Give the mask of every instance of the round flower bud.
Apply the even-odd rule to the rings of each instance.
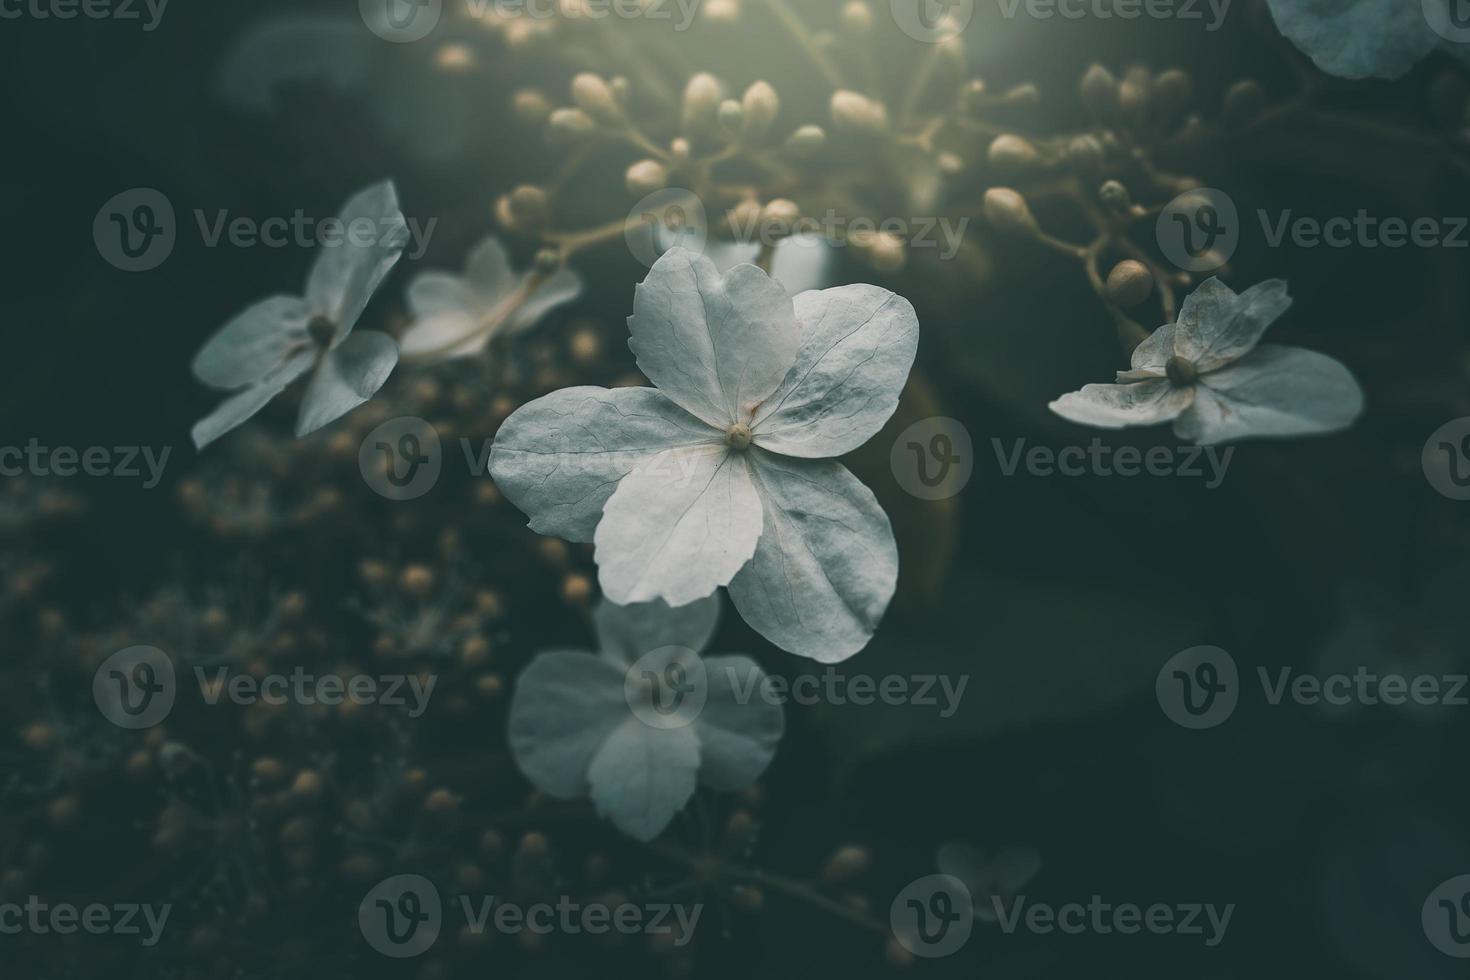
[[[620,110],[627,110],[631,100],[631,84],[625,76],[618,75],[609,80],[609,87],[616,103]]]
[[[907,253],[904,240],[893,232],[878,232],[854,237],[853,241],[859,248],[859,253],[875,270],[885,273],[894,273],[903,268],[907,260]]]
[[[1006,92],[1002,98],[1003,104],[1009,107],[1020,108],[1038,108],[1042,100],[1039,88],[1034,83],[1024,83],[1014,87]]]
[[[856,845],[847,845],[837,849],[829,859],[822,872],[822,877],[829,882],[839,882],[846,881],[861,875],[867,870],[871,862],[871,853],[867,848]]]
[[[1260,83],[1252,79],[1247,79],[1235,83],[1228,88],[1223,99],[1222,112],[1225,123],[1233,127],[1242,127],[1253,121],[1264,108],[1267,100],[1265,92]]]
[[[729,24],[736,23],[739,19],[741,11],[739,0],[707,0],[704,4],[704,17],[712,23]]]
[[[1038,162],[1039,154],[1035,147],[1027,140],[1011,134],[1004,134],[995,138],[988,148],[987,157],[991,165],[997,168],[1013,172],[1030,168]]]
[[[689,140],[683,137],[677,137],[670,142],[670,153],[676,161],[683,163],[688,161],[691,157],[691,146]]]
[[[1188,74],[1180,69],[1171,69],[1163,72],[1154,78],[1152,86],[1152,97],[1160,112],[1167,118],[1173,118],[1187,107],[1193,95],[1193,84]]]
[[[632,164],[626,172],[626,185],[629,193],[636,197],[642,197],[661,189],[667,185],[668,171],[662,163],[652,159],[645,159]]]
[[[834,126],[840,131],[857,134],[872,135],[885,131],[888,123],[886,106],[851,90],[839,90],[831,96],[830,109]]]
[[[610,85],[598,75],[584,72],[577,75],[573,78],[571,89],[573,101],[591,117],[604,121],[613,121],[621,118],[622,114]]]
[[[954,176],[962,173],[964,169],[964,161],[960,156],[952,152],[945,151],[940,153],[936,159],[936,163],[941,173],[947,176]]]
[[[770,239],[785,237],[792,233],[796,222],[800,219],[801,213],[797,204],[791,200],[778,198],[768,202],[761,211],[760,219],[763,229]]]
[[[1082,103],[1095,118],[1104,119],[1111,118],[1117,108],[1118,92],[1118,82],[1114,75],[1101,64],[1092,64],[1081,79],[1079,92]]]
[[[517,119],[528,125],[537,126],[544,124],[550,115],[552,108],[545,96],[538,90],[524,89],[515,93],[513,100],[513,111]]]
[[[1108,180],[1101,185],[1098,192],[1099,201],[1105,206],[1116,211],[1124,211],[1131,207],[1132,199],[1130,194],[1125,185],[1116,180]]]
[[[786,141],[785,148],[792,155],[801,159],[812,159],[819,155],[825,147],[827,139],[825,131],[819,126],[808,124],[800,127],[791,134]]]
[[[756,81],[745,91],[742,101],[743,117],[741,133],[747,142],[755,143],[763,139],[778,115],[780,107],[780,100],[775,88],[763,81]]]
[[[843,28],[855,36],[864,37],[871,33],[874,21],[872,12],[868,5],[860,0],[849,0],[841,9],[841,23]]]
[[[552,112],[549,118],[547,134],[550,141],[559,145],[571,145],[581,141],[594,132],[595,125],[591,117],[581,109],[571,108],[559,108]]]
[[[744,114],[741,103],[733,99],[726,99],[720,103],[717,113],[717,119],[721,128],[731,133],[739,131],[742,126]]]
[[[1125,119],[1131,122],[1141,121],[1147,114],[1150,104],[1151,77],[1147,69],[1135,66],[1127,70],[1118,88],[1118,103],[1120,111]]]
[[[983,210],[987,220],[997,230],[1019,234],[1030,234],[1037,230],[1037,224],[1023,196],[1013,189],[996,187],[986,191],[983,203]]]
[[[534,230],[544,225],[549,215],[549,199],[547,194],[542,188],[532,185],[521,185],[513,190],[507,199],[507,208],[516,226],[523,230]]]
[[[1113,267],[1106,280],[1105,289],[1107,298],[1120,307],[1133,307],[1143,302],[1153,293],[1154,283],[1153,275],[1146,266],[1136,260],[1126,260]]]
[[[1067,160],[1077,171],[1091,173],[1100,169],[1104,161],[1104,150],[1100,141],[1092,135],[1081,135],[1070,140],[1067,147]]]
[[[713,75],[706,73],[693,75],[686,85],[682,103],[682,117],[684,129],[688,131],[698,131],[706,129],[713,123],[716,111],[723,96],[722,88],[719,82]]]
[[[726,219],[732,237],[738,241],[748,243],[754,234],[764,211],[758,202],[746,199],[739,202],[727,212]]]

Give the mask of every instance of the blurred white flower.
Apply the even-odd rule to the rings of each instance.
[[[936,863],[939,871],[962,881],[971,894],[973,915],[979,920],[992,923],[999,921],[996,905],[997,898],[1003,905],[1019,895],[1021,891],[1042,869],[1041,857],[1034,849],[1024,845],[1007,846],[989,855],[967,842],[955,841],[943,844],[937,852]]]
[[[1090,384],[1051,403],[1049,408],[1068,420],[1105,429],[1173,422],[1176,436],[1198,444],[1213,444],[1246,437],[1274,437],[1329,433],[1351,426],[1363,409],[1363,392],[1349,370],[1331,357],[1301,348],[1258,344],[1263,333],[1292,304],[1284,280],[1269,280],[1238,295],[1217,279],[1211,277],[1185,299],[1177,323],[1161,327],[1134,350],[1129,371],[1117,373],[1117,384]]]
[[[1445,35],[1454,33],[1457,25],[1451,19],[1450,8],[1460,0],[1279,0],[1267,0],[1279,30],[1326,73],[1345,78],[1399,78],[1439,47],[1454,52],[1463,58],[1470,52],[1470,46],[1452,41]]]
[[[489,464],[498,487],[530,517],[533,530],[577,541],[594,541],[602,591],[616,603],[660,600],[682,606],[726,586],[737,609],[749,624],[782,649],[829,663],[842,660],[865,647],[892,596],[897,576],[897,551],[889,521],[871,492],[834,458],[856,449],[878,432],[895,410],[917,348],[918,322],[907,300],[868,284],[805,292],[793,299],[755,266],[741,265],[722,277],[708,258],[675,248],[660,257],[636,292],[630,342],[640,369],[658,388],[570,387],[523,406],[502,425]]]
[[[398,260],[410,236],[391,180],[361,191],[344,205],[339,219],[348,231],[339,245],[322,247],[309,275],[304,297],[276,295],[245,309],[208,340],[193,360],[192,371],[201,382],[217,389],[237,392],[192,428],[193,443],[200,449],[247,421],[295,380],[315,368],[300,405],[296,433],[298,437],[316,431],[373,397],[396,365],[398,353],[394,340],[385,332],[352,330],[374,293]],[[364,244],[356,230],[369,225],[374,229],[373,241]]]
[[[537,655],[518,677],[509,715],[509,742],[518,767],[539,790],[559,799],[591,798],[599,813],[636,839],[648,841],[660,834],[701,784],[725,793],[742,789],[754,782],[768,767],[785,728],[781,704],[760,694],[766,677],[755,662],[741,655],[700,658],[718,623],[719,599],[713,596],[675,610],[661,602],[623,607],[601,601],[594,616],[601,652],[548,651]]]
[[[429,361],[450,359],[480,353],[497,335],[513,335],[533,326],[552,309],[576,299],[583,286],[576,272],[563,267],[549,276],[534,270],[520,275],[514,274],[503,246],[494,236],[485,239],[470,253],[464,275],[432,271],[418,274],[408,288],[408,305],[415,321],[398,341],[404,358]]]

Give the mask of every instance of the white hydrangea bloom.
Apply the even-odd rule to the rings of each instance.
[[[1033,848],[1023,845],[1006,846],[989,855],[968,842],[952,841],[941,845],[936,856],[936,864],[940,872],[960,880],[970,892],[974,918],[991,923],[999,921],[996,906],[996,899],[1007,905],[1041,871],[1042,859]]]
[[[521,408],[503,424],[492,451],[490,472],[507,497],[530,516],[533,530],[575,541],[593,541],[603,592],[621,604],[661,599],[679,607],[727,586],[736,608],[751,626],[781,648],[825,662],[841,661],[866,645],[895,591],[898,554],[889,521],[871,492],[834,459],[863,445],[893,414],[916,352],[919,325],[910,303],[870,284],[789,295],[759,268],[742,264],[722,277],[708,258],[675,248],[661,257],[636,292],[630,342],[641,370],[657,388],[576,387],[552,393]]]
[[[699,655],[716,631],[719,597],[712,597],[675,609],[661,602],[622,607],[603,601],[594,613],[600,653],[553,651],[538,654],[518,677],[509,716],[509,742],[518,767],[539,790],[559,799],[591,798],[599,813],[636,839],[649,840],[660,834],[701,784],[722,792],[736,791],[752,784],[767,769],[785,728],[781,703],[761,695],[765,676],[756,663],[742,654],[703,658]]]
[[[236,393],[192,428],[193,441],[200,449],[247,421],[296,379],[315,369],[301,402],[296,432],[298,438],[322,428],[373,397],[397,364],[398,352],[393,340],[386,332],[353,330],[367,304],[399,258],[410,237],[392,181],[385,181],[356,194],[343,208],[339,219],[346,230],[339,245],[323,246],[310,273],[304,297],[278,295],[259,302],[238,315],[208,340],[193,360],[192,373],[205,385]],[[372,242],[365,242],[360,229],[373,228]]]
[[[1186,298],[1177,323],[1161,327],[1133,351],[1131,370],[1117,373],[1117,384],[1090,384],[1049,404],[1052,411],[1074,422],[1108,429],[1173,421],[1176,436],[1203,445],[1250,437],[1278,437],[1329,433],[1351,426],[1363,409],[1363,391],[1347,368],[1329,356],[1299,348],[1258,343],[1263,333],[1292,304],[1284,280],[1269,280],[1238,295],[1216,278],[1208,279]]]
[[[1399,78],[1439,47],[1465,57],[1470,53],[1470,45],[1450,41],[1432,26],[1430,17],[1437,18],[1441,30],[1451,32],[1450,6],[1459,0],[1267,0],[1279,30],[1326,73],[1345,78]]]
[[[403,357],[428,361],[445,360],[480,353],[497,335],[513,335],[531,327],[554,308],[574,300],[581,293],[582,283],[576,272],[563,267],[548,277],[533,271],[519,275],[513,272],[506,251],[493,235],[479,244],[469,255],[464,275],[433,271],[418,274],[408,288],[408,305],[415,322],[398,341]]]

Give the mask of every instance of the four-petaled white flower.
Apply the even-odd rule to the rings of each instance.
[[[532,530],[577,541],[594,541],[601,586],[610,600],[623,604],[660,599],[682,606],[727,585],[734,605],[749,624],[782,649],[830,663],[844,659],[866,645],[892,596],[897,576],[897,551],[889,521],[871,492],[834,458],[866,443],[894,412],[917,349],[918,323],[910,303],[873,285],[854,285],[790,296],[756,266],[738,266],[722,277],[708,258],[674,248],[660,257],[636,292],[630,342],[640,369],[658,388],[575,387],[555,392],[520,408],[500,429],[490,459],[490,472],[505,495],[530,516]]]
[[[512,336],[533,326],[551,310],[575,299],[583,288],[577,273],[564,267],[549,276],[536,270],[520,275],[514,273],[502,244],[492,235],[470,252],[464,276],[432,271],[418,274],[408,288],[408,305],[416,321],[398,341],[404,358],[427,361],[445,360],[479,353],[498,335]]]
[[[1186,298],[1176,323],[1161,327],[1134,350],[1129,371],[1117,373],[1117,384],[1090,384],[1049,404],[1052,411],[1074,422],[1105,428],[1159,424],[1173,419],[1175,435],[1198,444],[1212,444],[1241,438],[1323,434],[1351,426],[1363,409],[1363,391],[1347,368],[1329,356],[1299,348],[1257,343],[1264,332],[1292,304],[1284,281],[1271,279],[1238,295],[1213,277]]]
[[[1470,44],[1450,40],[1465,29],[1451,19],[1451,9],[1459,0],[1267,0],[1279,30],[1326,73],[1345,78],[1400,78],[1438,47],[1449,50],[1464,58],[1470,54]]]
[[[699,657],[716,630],[719,608],[717,596],[677,608],[658,602],[623,607],[602,601],[595,612],[600,654],[559,650],[538,654],[518,677],[509,715],[509,742],[518,767],[539,790],[559,799],[591,798],[599,813],[635,839],[650,840],[660,834],[701,784],[728,793],[750,786],[768,767],[785,728],[782,706],[766,689],[766,677],[755,662],[742,655]]]
[[[301,400],[296,431],[298,438],[322,428],[373,397],[397,364],[398,348],[386,332],[352,331],[367,304],[402,253],[410,234],[391,181],[369,187],[347,202],[339,218],[346,231],[341,242],[323,247],[309,275],[304,297],[277,295],[251,306],[220,329],[196,355],[191,369],[199,381],[218,389],[237,392],[192,428],[193,441],[200,449],[247,421],[296,379],[316,368]],[[370,242],[363,232],[372,227]]]

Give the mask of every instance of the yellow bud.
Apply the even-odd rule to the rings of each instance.
[[[820,126],[808,124],[799,128],[790,135],[786,141],[785,146],[786,150],[794,156],[803,159],[811,159],[820,154],[825,147],[827,138],[824,130]]]
[[[866,36],[871,33],[874,21],[873,15],[870,7],[861,0],[850,0],[841,8],[841,23],[844,29],[857,36]]]
[[[1012,172],[1027,169],[1037,164],[1039,160],[1039,153],[1029,141],[1011,134],[1003,134],[992,141],[987,152],[987,157],[991,165],[997,168]]]
[[[1154,286],[1154,278],[1146,266],[1135,260],[1126,260],[1117,264],[1110,272],[1106,280],[1105,289],[1108,298],[1117,305],[1123,307],[1132,307],[1144,302],[1152,293]]]
[[[652,159],[645,159],[633,164],[626,172],[626,185],[630,194],[639,197],[645,196],[665,187],[669,176],[666,167],[661,163]]]
[[[551,112],[551,107],[545,96],[539,91],[532,89],[524,89],[515,93],[513,100],[513,111],[517,118],[522,122],[529,125],[538,126],[546,122]]]
[[[584,72],[575,76],[572,82],[571,89],[573,101],[583,110],[594,118],[604,121],[613,121],[621,118],[622,114],[611,88],[600,76]]]
[[[991,225],[998,230],[1018,234],[1031,234],[1037,230],[1037,224],[1023,196],[1013,189],[996,187],[986,191],[983,203],[984,214]]]
[[[747,88],[741,103],[743,112],[742,135],[748,143],[757,143],[763,139],[778,115],[780,108],[780,100],[775,88],[763,81],[758,81]]]
[[[684,130],[697,132],[708,129],[714,121],[714,117],[723,95],[722,87],[719,82],[713,75],[706,73],[699,73],[690,78],[683,95],[682,112]]]
[[[595,131],[595,125],[591,117],[580,109],[570,108],[559,108],[551,113],[548,123],[548,138],[551,142],[562,145],[569,145],[579,142]]]
[[[885,105],[851,90],[839,90],[832,95],[830,106],[834,126],[841,131],[858,134],[872,135],[881,133],[887,129],[888,120]]]

